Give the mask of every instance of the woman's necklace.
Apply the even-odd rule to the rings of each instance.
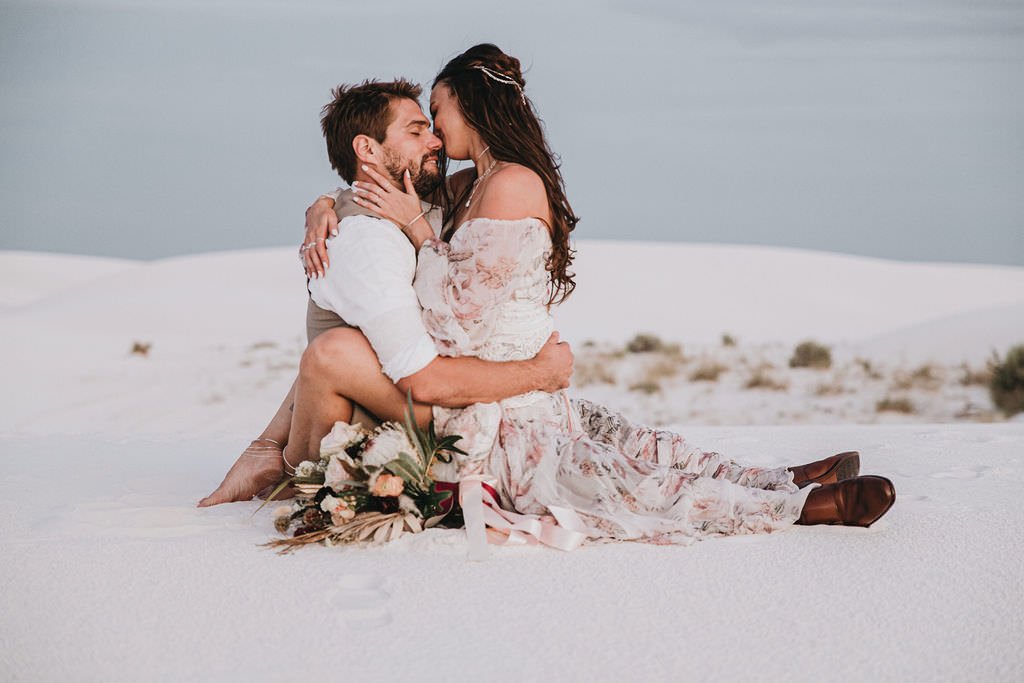
[[[484,180],[490,175],[497,165],[498,161],[494,160],[482,174],[473,182],[470,194],[465,204],[465,208],[469,208],[472,200],[480,184]],[[484,156],[489,150],[489,144],[477,158],[477,161]]]

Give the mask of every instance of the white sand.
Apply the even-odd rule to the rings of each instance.
[[[464,538],[459,531],[432,531],[381,549],[309,548],[285,558],[257,546],[273,534],[265,511],[253,518],[254,502],[197,511],[192,502],[222,475],[237,440],[151,438],[127,435],[80,438],[5,437],[0,523],[5,555],[0,596],[0,678],[7,680],[179,681],[188,680],[382,680],[728,680],[1020,680],[1024,672],[1024,596],[1020,584],[1024,425],[907,427],[689,428],[695,440],[755,462],[784,463],[841,448],[860,448],[866,470],[891,476],[901,497],[887,517],[870,529],[800,528],[769,536],[711,540],[686,548],[628,544],[587,548],[568,554],[542,549],[495,549],[486,564],[466,563]]]
[[[850,448],[862,451],[864,470],[892,477],[900,498],[888,517],[871,529],[799,528],[771,536],[712,540],[687,548],[611,545],[565,554],[545,549],[496,549],[486,564],[467,564],[462,531],[432,531],[380,549],[307,549],[285,558],[257,546],[274,535],[266,510],[253,518],[256,502],[198,511],[194,502],[214,487],[246,441],[261,427],[294,374],[301,343],[304,290],[292,248],[91,267],[86,261],[40,256],[4,297],[0,346],[5,386],[0,412],[0,534],[5,552],[0,577],[0,680],[288,680],[326,676],[365,680],[403,676],[413,680],[655,680],[763,678],[836,680],[1019,679],[1024,675],[1024,594],[1020,582],[1024,423],[711,427],[712,413],[674,425],[693,441],[754,463],[777,464],[805,461]],[[1024,269],[908,264],[757,248],[629,245],[612,250],[597,242],[580,244],[581,292],[559,318],[565,336],[618,343],[640,330],[652,330],[691,349],[707,349],[721,331],[733,331],[749,349],[789,349],[793,340],[811,334],[844,350],[875,339],[915,338],[915,325],[967,315],[975,326],[935,325],[929,338],[971,356],[994,331],[1024,340],[1019,327],[984,311],[1024,301]],[[746,412],[770,424],[772,395],[751,406],[741,391],[726,391],[725,379],[716,400],[725,418]],[[648,396],[601,388],[635,415],[648,419],[674,395]],[[614,273],[619,294],[634,304],[613,317],[600,304]],[[674,265],[659,284],[641,276],[654,256]],[[23,254],[0,253],[0,272],[7,272]],[[147,357],[129,353],[134,341],[153,344]],[[723,273],[740,258],[740,273]]]

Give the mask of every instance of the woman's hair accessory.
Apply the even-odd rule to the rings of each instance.
[[[500,83],[515,86],[519,91],[523,104],[526,104],[526,98],[522,87],[517,80],[494,71],[483,65],[477,65],[472,68],[480,70],[485,76]]]

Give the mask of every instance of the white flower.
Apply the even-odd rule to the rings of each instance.
[[[320,470],[317,463],[308,460],[302,462],[295,467],[295,476],[299,478],[313,478]]]
[[[357,464],[343,451],[342,451],[331,456],[325,472],[325,486],[337,489],[341,488],[341,481],[352,481],[352,475],[343,467],[343,463],[355,468]]]
[[[399,510],[404,513],[411,514],[418,516],[422,516],[413,499],[407,495],[403,494],[398,497]]]
[[[351,446],[362,441],[365,437],[364,431],[360,425],[353,425],[338,421],[329,432],[321,441],[320,452],[322,459],[326,459],[331,456],[343,452]]]
[[[404,452],[415,458],[415,449],[404,431],[399,426],[395,425],[383,429],[370,440],[369,444],[362,453],[362,462],[364,466],[372,466],[381,467],[398,458],[399,454]]]

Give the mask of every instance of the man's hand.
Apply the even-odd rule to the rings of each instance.
[[[334,210],[334,201],[327,197],[319,197],[306,211],[305,236],[300,250],[307,278],[323,277],[325,269],[329,266],[328,252],[326,246],[326,240],[328,233],[335,237],[338,233],[338,223],[337,216]]]
[[[559,342],[559,332],[553,332],[533,360],[540,374],[540,380],[544,383],[540,390],[552,392],[568,388],[573,370],[574,357],[568,342]]]

